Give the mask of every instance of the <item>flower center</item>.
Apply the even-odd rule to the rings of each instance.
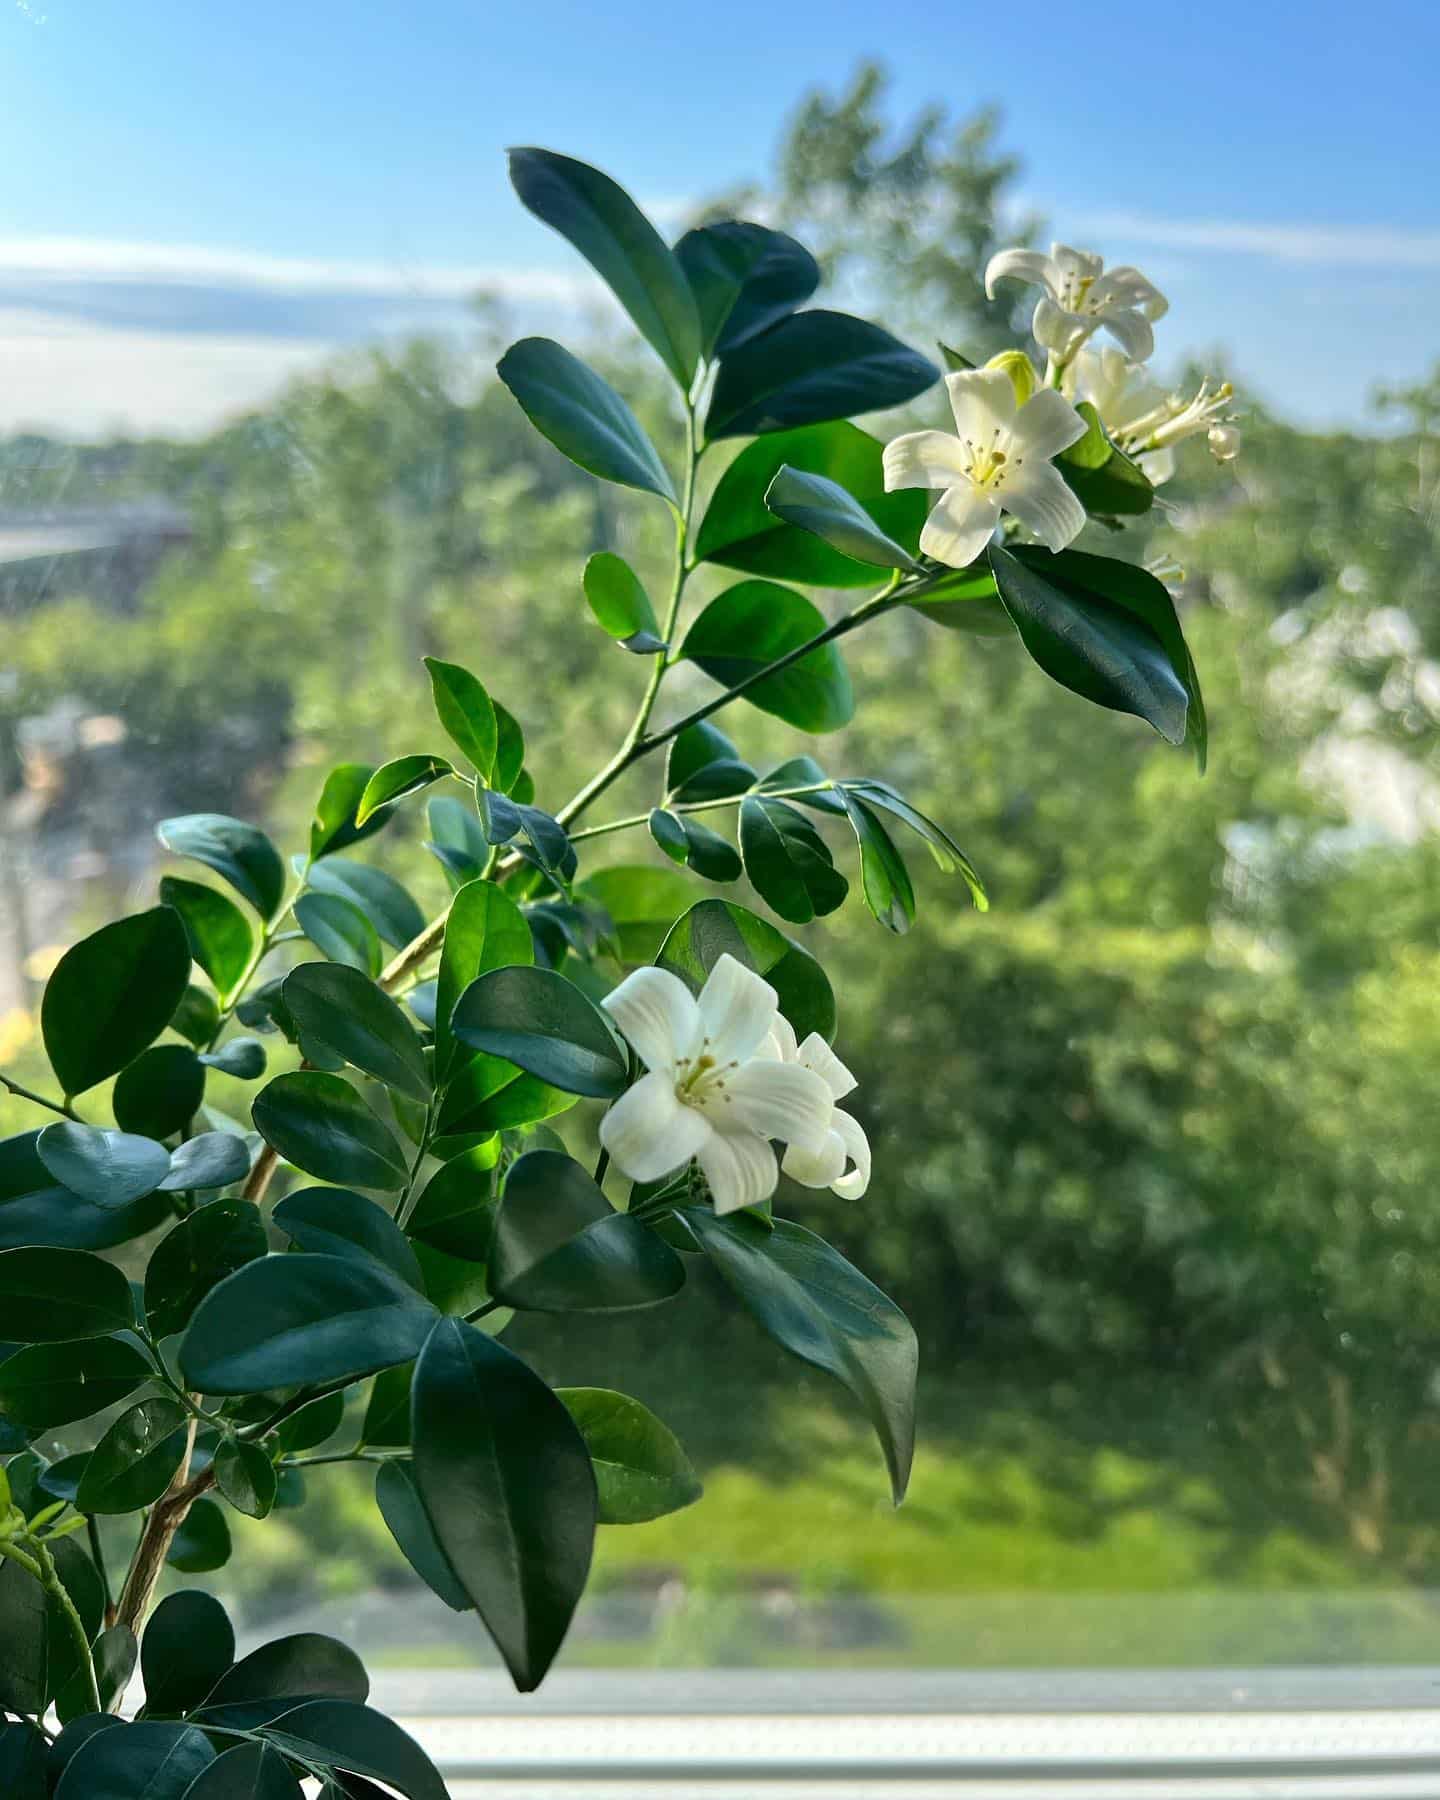
[[[996,428],[988,445],[969,438],[962,440],[967,460],[965,472],[969,480],[978,488],[999,489],[1011,472],[1021,466],[1024,458],[1017,458],[1012,462],[1009,453],[1000,446],[1001,429]]]
[[[677,1064],[675,1092],[680,1103],[703,1110],[720,1100],[729,1098],[725,1095],[726,1077],[740,1065],[734,1060],[721,1064],[709,1051],[708,1037],[695,1058],[680,1057]]]
[[[1065,310],[1075,313],[1083,313],[1086,309],[1086,301],[1096,277],[1068,273],[1062,281],[1060,304]]]

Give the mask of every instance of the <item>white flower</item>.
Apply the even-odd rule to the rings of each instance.
[[[823,1150],[833,1108],[831,1088],[817,1072],[777,1058],[769,1037],[778,1015],[777,995],[770,985],[727,954],[719,957],[697,1001],[675,975],[651,966],[634,971],[602,1003],[649,1071],[614,1104],[600,1123],[600,1141],[618,1167],[635,1181],[655,1181],[695,1159],[706,1179],[718,1214],[768,1200],[779,1182],[772,1137],[814,1152]]]
[[[815,1188],[828,1187],[843,1198],[858,1199],[867,1191],[871,1173],[871,1149],[865,1133],[859,1122],[836,1104],[831,1109],[828,1132],[819,1152],[791,1145],[782,1162],[783,1172],[803,1185]],[[770,1034],[771,1049],[782,1061],[812,1070],[824,1080],[834,1102],[840,1101],[857,1088],[856,1079],[821,1035],[813,1032],[800,1044],[789,1021],[777,1012]]]
[[[993,298],[995,282],[1010,276],[1046,290],[1036,307],[1031,327],[1038,342],[1059,359],[1066,362],[1099,327],[1106,327],[1133,361],[1145,361],[1155,348],[1151,326],[1169,310],[1165,296],[1134,267],[1122,264],[1106,272],[1101,256],[1055,242],[1048,257],[1037,251],[1017,248],[1001,251],[991,258],[985,273],[986,295]]]
[[[944,564],[964,568],[980,554],[1006,509],[1053,551],[1060,551],[1076,537],[1086,521],[1086,512],[1049,460],[1085,435],[1086,423],[1058,390],[1042,389],[1020,407],[1010,375],[1004,368],[950,373],[946,379],[958,436],[934,430],[907,434],[892,441],[883,452],[885,488],[924,487],[944,489],[921,534],[920,550]]]
[[[1229,381],[1213,388],[1207,379],[1190,399],[1176,393],[1167,394],[1118,350],[1081,350],[1065,377],[1065,387],[1080,399],[1087,399],[1095,406],[1112,441],[1137,462],[1153,485],[1159,485],[1175,473],[1174,446],[1205,431],[1213,455],[1223,463],[1239,454],[1240,434],[1228,421],[1228,410],[1235,393]]]

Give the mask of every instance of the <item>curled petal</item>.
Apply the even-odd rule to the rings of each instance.
[[[793,1027],[785,1016],[777,1011],[770,1028],[766,1045],[762,1047],[761,1054],[773,1060],[788,1062],[796,1061],[798,1054],[797,1038]]]
[[[773,1149],[767,1140],[748,1133],[709,1132],[696,1158],[709,1186],[717,1215],[764,1202],[772,1195],[778,1182],[778,1167]]]
[[[1053,354],[1068,358],[1093,331],[1096,321],[1087,321],[1079,315],[1065,309],[1046,296],[1037,303],[1032,319],[1032,331],[1038,343]]]
[[[1152,486],[1157,487],[1173,478],[1176,468],[1176,458],[1173,450],[1167,446],[1158,449],[1141,453],[1133,459]]]
[[[777,993],[769,984],[726,952],[717,960],[698,999],[698,1007],[710,1053],[718,1062],[743,1061],[754,1054],[770,1030],[778,1009]]]
[[[1110,299],[1138,310],[1152,323],[1164,317],[1170,307],[1165,295],[1133,265],[1118,265],[1107,272],[1092,291],[1092,296],[1098,304]]]
[[[833,1104],[830,1088],[819,1074],[798,1064],[757,1059],[749,1061],[726,1077],[714,1100],[707,1101],[706,1114],[719,1130],[745,1129],[766,1138],[775,1138],[809,1147],[819,1147],[828,1128]]]
[[[1007,369],[988,369],[956,371],[946,375],[946,385],[959,438],[987,448],[1011,429],[1016,416],[1017,402],[1014,384]]]
[[[847,1158],[844,1143],[838,1132],[832,1129],[826,1135],[825,1141],[818,1151],[808,1151],[795,1146],[788,1147],[781,1165],[783,1172],[801,1185],[816,1189],[829,1188],[844,1176]]]
[[[654,1072],[641,1078],[604,1114],[599,1127],[599,1140],[619,1169],[635,1181],[653,1181],[682,1166],[699,1152],[712,1131],[701,1112],[679,1101],[672,1077]]]
[[[954,436],[938,431],[932,430],[905,434],[891,441],[885,448],[883,455],[884,486],[887,492],[905,488],[942,488],[951,484],[964,473],[965,463],[962,447]]]
[[[1020,468],[1007,484],[1004,491],[1006,507],[1053,552],[1063,549],[1079,534],[1087,519],[1084,508],[1060,475],[1048,462],[1037,461]]]
[[[850,1115],[837,1109],[833,1122],[833,1129],[843,1142],[846,1154],[854,1166],[850,1173],[841,1176],[830,1184],[834,1192],[842,1198],[857,1199],[863,1196],[869,1185],[872,1165],[869,1141],[860,1123]]]
[[[987,298],[993,298],[996,281],[1009,277],[1034,285],[1048,286],[1049,260],[1043,253],[1030,249],[1012,248],[998,252],[990,259],[985,271],[985,291]]]
[[[1137,363],[1143,362],[1152,354],[1154,347],[1154,335],[1150,323],[1139,311],[1127,307],[1111,305],[1104,308],[1098,315],[1100,322],[1116,339],[1130,360]]]
[[[920,551],[949,566],[963,569],[983,552],[999,519],[1001,505],[995,497],[969,483],[946,490],[932,510],[919,539]]]
[[[855,1077],[819,1032],[810,1034],[798,1048],[798,1060],[803,1066],[812,1070],[825,1080],[833,1099],[837,1101],[854,1091],[859,1084]]]
[[[1049,460],[1084,436],[1087,428],[1084,420],[1073,405],[1054,388],[1045,388],[1036,393],[1020,411],[1016,418],[1012,436],[1015,451],[1027,459]]]
[[[673,1073],[680,1059],[694,1054],[701,1031],[699,1008],[683,982],[671,972],[648,966],[631,972],[601,1003],[649,1070]]]
[[[1059,242],[1052,242],[1049,262],[1052,270],[1052,278],[1057,284],[1067,279],[1077,284],[1082,281],[1094,282],[1100,279],[1104,265],[1101,254],[1081,250]]]

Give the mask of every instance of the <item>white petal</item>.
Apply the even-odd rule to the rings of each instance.
[[[903,488],[944,488],[963,473],[966,463],[962,447],[957,439],[948,433],[932,430],[906,434],[891,441],[885,448],[883,455],[884,485],[887,492]]]
[[[782,1013],[777,1012],[772,1021],[766,1044],[761,1050],[761,1055],[783,1062],[795,1062],[798,1055],[798,1045],[794,1028]]]
[[[1085,279],[1093,281],[1100,277],[1104,266],[1103,257],[1097,253],[1084,251],[1059,242],[1052,242],[1050,259],[1058,279],[1062,280],[1068,276],[1078,281]]]
[[[1156,450],[1145,452],[1135,457],[1135,462],[1152,486],[1158,487],[1173,478],[1176,468],[1175,452],[1167,446]]]
[[[673,1074],[680,1059],[694,1054],[701,1031],[700,1013],[695,1001],[682,981],[672,973],[651,966],[632,971],[601,1003],[649,1070]]]
[[[932,509],[919,541],[920,551],[949,566],[963,569],[983,552],[998,521],[1001,506],[996,498],[969,483],[946,490]]]
[[[817,1151],[808,1151],[796,1146],[788,1147],[780,1166],[785,1174],[802,1185],[817,1189],[828,1188],[844,1176],[847,1159],[845,1145],[838,1132],[833,1129],[827,1133],[823,1146]]]
[[[778,1183],[778,1168],[774,1152],[767,1140],[747,1133],[727,1134],[711,1131],[698,1154],[699,1165],[709,1185],[716,1213],[723,1214],[763,1202],[772,1195]]]
[[[993,298],[997,280],[1012,277],[1028,284],[1048,286],[1049,260],[1041,252],[1020,248],[1012,248],[998,252],[990,259],[985,272],[985,290],[987,298]]]
[[[869,1141],[860,1123],[850,1115],[837,1109],[833,1122],[833,1129],[841,1138],[854,1170],[831,1183],[833,1191],[842,1198],[859,1199],[867,1190],[871,1175],[872,1165]]]
[[[1140,312],[1126,307],[1108,306],[1098,314],[1099,320],[1121,345],[1126,355],[1134,362],[1143,362],[1152,354],[1154,347],[1154,335],[1150,324]]]
[[[952,372],[945,378],[959,439],[988,447],[1011,426],[1016,415],[1017,403],[1014,385],[1007,371],[1002,368]]]
[[[1169,302],[1165,295],[1133,265],[1117,265],[1106,273],[1092,291],[1092,299],[1098,304],[1113,300],[1138,310],[1152,323],[1161,319],[1169,311]]]
[[[1025,460],[1049,460],[1085,435],[1086,423],[1072,404],[1054,388],[1045,388],[1036,393],[1019,412],[1011,432],[1012,460],[1022,456]]]
[[[599,1127],[599,1140],[619,1169],[633,1180],[650,1182],[678,1168],[696,1155],[712,1131],[701,1112],[678,1101],[672,1078],[655,1072],[641,1078],[604,1114]]]
[[[777,1138],[806,1147],[819,1147],[829,1126],[833,1103],[829,1087],[820,1075],[797,1064],[756,1059],[747,1062],[706,1091],[705,1114],[718,1130],[731,1131],[742,1128],[767,1138]]]
[[[840,1100],[858,1087],[858,1081],[820,1033],[811,1033],[798,1048],[798,1059],[804,1067],[811,1069],[825,1080],[834,1100]]]
[[[1079,534],[1086,521],[1085,509],[1052,465],[1040,460],[1019,469],[1006,483],[1003,492],[1004,506],[1052,551],[1062,550]]]
[[[726,952],[716,962],[697,1001],[709,1054],[718,1062],[743,1061],[753,1055],[771,1029],[779,1003],[774,988]]]
[[[1208,447],[1217,461],[1224,463],[1234,460],[1240,453],[1242,439],[1240,431],[1233,426],[1218,424],[1211,427],[1207,435]]]
[[[1066,357],[1070,356],[1085,339],[1093,328],[1093,321],[1089,324],[1079,315],[1060,306],[1048,298],[1042,298],[1037,304],[1032,317],[1032,331],[1038,343],[1049,352]]]

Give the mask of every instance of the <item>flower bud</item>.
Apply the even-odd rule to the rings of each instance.
[[[1002,369],[1009,375],[1015,392],[1017,407],[1023,407],[1034,394],[1037,384],[1036,371],[1029,357],[1021,350],[1009,350],[992,357],[985,366],[989,369]]]
[[[1238,456],[1241,446],[1241,432],[1231,425],[1217,425],[1211,427],[1207,435],[1207,443],[1212,454],[1219,463],[1226,463],[1232,461]]]

